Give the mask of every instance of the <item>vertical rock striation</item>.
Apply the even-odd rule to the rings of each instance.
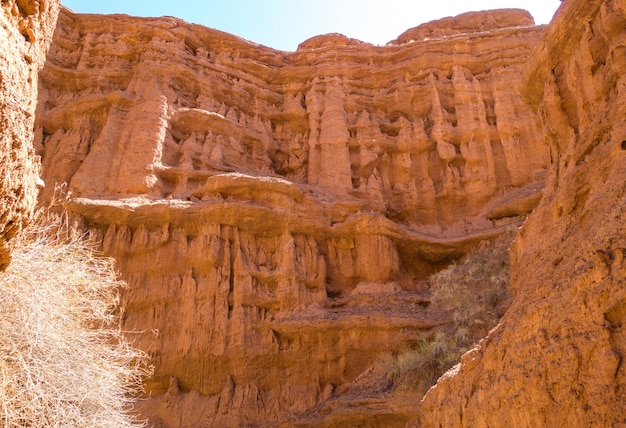
[[[624,426],[626,398],[626,337],[623,326],[626,319],[626,230],[623,219],[626,214],[626,32],[626,0],[572,0],[563,3],[539,48],[530,60],[524,94],[531,104],[540,111],[550,148],[551,164],[543,200],[527,221],[512,252],[514,301],[501,323],[477,348],[464,356],[461,365],[443,377],[423,400],[421,421],[423,426],[491,427],[496,426]]]
[[[486,16],[519,16],[471,33],[446,29],[438,39],[377,47],[337,35],[320,36],[303,43],[295,53],[280,52],[172,18],[144,19],[121,16],[76,15],[63,10],[41,83],[37,125],[37,146],[42,158],[45,179],[49,184],[67,182],[72,197],[69,207],[87,226],[102,231],[104,252],[115,257],[128,285],[124,329],[138,332],[135,343],[151,354],[157,370],[146,386],[152,397],[141,408],[155,426],[241,426],[292,420],[347,387],[383,353],[416,341],[418,331],[430,336],[446,326],[447,317],[429,310],[426,276],[480,242],[523,220],[540,199],[548,158],[539,119],[519,96],[523,67],[545,29],[528,25],[527,14],[508,11],[486,12]],[[43,198],[51,197],[52,187],[45,189]]]
[[[32,147],[34,116],[37,99],[37,82],[38,74],[44,63],[56,22],[59,5],[57,0],[9,0],[1,2],[0,11],[0,270],[4,270],[10,262],[10,239],[29,221],[36,203],[39,162]]]

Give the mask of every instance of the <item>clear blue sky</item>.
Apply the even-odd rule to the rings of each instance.
[[[394,0],[181,0],[61,0],[62,4],[78,13],[122,13],[138,16],[175,16],[185,20],[232,33],[254,42],[278,49],[292,51],[303,41],[315,35],[336,32],[371,43],[382,45],[395,38],[407,29],[432,20],[469,11],[502,8],[521,8],[530,11],[538,24],[548,23],[560,4],[558,0]]]

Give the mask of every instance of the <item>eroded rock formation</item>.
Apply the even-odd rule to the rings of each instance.
[[[489,31],[507,27],[526,26],[534,26],[534,20],[528,11],[517,9],[503,9],[490,11],[472,12],[463,13],[457,16],[445,18],[417,26],[406,31],[389,43],[394,45],[432,39],[438,39],[463,34],[470,34]]]
[[[548,29],[546,37],[530,62],[525,96],[541,113],[550,148],[552,162],[543,200],[524,226],[512,253],[514,302],[498,327],[473,351],[465,355],[460,366],[443,377],[427,395],[422,406],[422,426],[463,426],[472,427],[505,426],[626,426],[626,365],[626,337],[624,326],[626,319],[626,230],[624,220],[626,213],[626,118],[626,0],[571,0],[564,3]]]
[[[528,26],[527,14],[470,34],[449,34],[444,38],[381,48],[332,34],[304,42],[296,53],[278,52],[228,35],[171,18],[145,19],[117,16],[76,15],[63,10],[41,84],[36,140],[48,184],[68,182],[70,211],[81,216],[86,226],[102,230],[104,253],[114,256],[129,286],[123,329],[136,332],[136,344],[151,353],[157,371],[146,383],[152,398],[141,405],[151,424],[169,426],[271,424],[298,415],[344,389],[382,353],[415,341],[418,330],[429,336],[448,320],[429,310],[425,277],[475,244],[522,220],[538,203],[549,158],[538,116],[521,100],[522,69],[544,28]],[[50,199],[53,188],[48,186],[42,196]]]
[[[10,261],[10,252],[9,241],[31,218],[37,199],[37,185],[39,165],[32,146],[34,117],[37,97],[37,76],[45,61],[47,52],[55,26],[59,7],[58,0],[6,0],[0,6],[0,214],[0,270],[4,270]]]

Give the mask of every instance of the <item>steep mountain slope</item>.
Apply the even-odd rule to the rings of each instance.
[[[151,354],[157,370],[146,386],[151,397],[141,408],[155,426],[271,424],[297,416],[346,388],[382,353],[416,342],[418,332],[431,337],[450,320],[430,309],[426,277],[478,243],[522,222],[541,197],[548,157],[538,116],[521,100],[522,69],[545,29],[531,26],[526,11],[485,11],[484,18],[507,24],[468,31],[463,19],[441,24],[441,38],[379,48],[334,34],[305,41],[295,53],[280,52],[172,18],[144,19],[121,16],[76,15],[63,10],[47,64],[41,75],[36,141],[47,183],[68,183],[70,212],[80,216],[86,227],[102,231],[104,253],[115,257],[129,288],[123,329],[135,332],[136,344]],[[49,200],[54,189],[48,185],[41,196]]]
[[[572,0],[564,3],[548,29],[546,37],[530,62],[524,95],[541,113],[549,143],[552,161],[543,200],[524,226],[512,253],[512,284],[516,295],[512,305],[498,327],[472,352],[465,355],[461,365],[444,377],[425,397],[422,407],[422,425],[482,427],[495,426],[626,426],[626,366],[626,335],[623,327],[626,315],[625,261],[626,167],[626,1]]]
[[[45,61],[57,18],[59,6],[58,1],[50,0],[5,0],[0,4],[0,213],[0,270],[5,270],[11,260],[9,242],[22,227],[31,220],[37,197],[38,161],[32,148],[34,116],[37,97],[37,76]]]

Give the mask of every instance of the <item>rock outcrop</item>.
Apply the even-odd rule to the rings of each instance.
[[[541,112],[552,160],[543,200],[527,221],[512,252],[514,301],[501,323],[477,348],[463,357],[461,365],[443,377],[424,399],[422,407],[422,425],[454,427],[523,426],[626,426],[626,365],[626,334],[624,328],[626,320],[626,228],[623,220],[626,214],[626,37],[626,0],[572,0],[564,2],[549,28],[540,48],[531,58],[524,94],[531,104]]]
[[[452,17],[445,18],[417,26],[406,31],[388,44],[395,45],[432,39],[437,39],[464,34],[473,34],[479,32],[486,32],[508,27],[525,26],[534,26],[534,20],[531,14],[527,11],[519,9],[501,9],[497,10],[476,12],[469,12]]]
[[[39,169],[39,163],[32,148],[34,116],[37,100],[37,76],[45,61],[47,52],[55,26],[59,7],[58,0],[9,0],[1,2],[0,11],[0,270],[4,270],[10,262],[10,240],[31,218],[37,199],[37,184]]]
[[[156,371],[146,385],[151,396],[141,407],[154,426],[237,426],[290,420],[346,388],[384,351],[392,351],[416,340],[417,334],[432,335],[448,321],[428,308],[426,277],[479,242],[523,221],[539,200],[549,159],[538,117],[520,97],[523,68],[545,29],[527,26],[527,18],[506,27],[397,46],[377,47],[332,34],[303,43],[297,53],[280,52],[173,18],[143,19],[121,16],[76,15],[66,10],[61,15],[48,62],[41,76],[36,141],[47,185],[42,198],[51,198],[54,183],[66,182],[71,196],[68,208],[89,227],[102,231],[104,253],[114,256],[129,287],[123,329],[135,332],[135,343],[152,355]]]

